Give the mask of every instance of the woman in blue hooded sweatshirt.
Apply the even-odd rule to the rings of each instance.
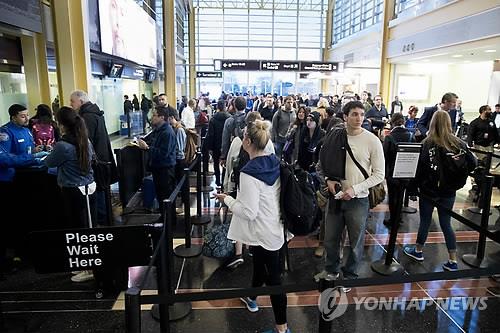
[[[281,285],[281,268],[279,251],[284,243],[284,234],[283,225],[280,220],[280,209],[279,205],[280,193],[280,162],[274,154],[269,155],[264,150],[270,138],[270,123],[262,120],[256,120],[247,125],[241,146],[249,153],[250,161],[240,170],[240,186],[238,190],[237,199],[225,194],[216,195],[219,201],[224,202],[229,208],[233,214],[227,238],[251,245],[253,256],[253,274],[252,283],[253,287]],[[290,333],[287,324],[286,314],[287,300],[286,294],[271,295],[271,302],[275,318],[276,328],[268,332]],[[255,298],[246,297],[241,299],[249,311],[258,312],[258,306]]]

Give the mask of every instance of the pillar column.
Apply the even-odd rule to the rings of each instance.
[[[190,3],[189,10],[188,18],[188,22],[189,30],[188,28],[189,48],[189,98],[196,98],[196,80],[197,82],[196,73],[196,58],[195,54],[196,50],[195,45],[195,12],[194,7]]]
[[[51,105],[50,91],[45,40],[43,34],[35,33],[31,36],[21,35],[21,43],[23,55],[23,62],[24,66],[28,101],[28,109],[31,114],[36,106],[41,103]]]
[[[395,5],[395,0],[385,0],[384,3],[384,12],[382,26],[382,31],[380,45],[381,52],[380,59],[380,71],[379,88],[379,92],[383,98],[383,100],[386,105],[390,102],[391,84],[391,80],[392,66],[389,62],[387,58],[387,45],[389,38],[389,21],[393,18]]]
[[[332,34],[333,26],[332,28],[333,18],[334,4],[334,0],[328,0],[328,3],[326,19],[325,38],[322,59],[325,63],[330,60],[330,52],[332,40]],[[330,79],[321,79],[321,91],[324,93],[329,93],[330,85]]]
[[[175,33],[174,29],[175,15],[174,7],[176,3],[172,0],[168,1],[162,1],[163,11],[163,39],[164,49],[163,47],[164,55],[164,91],[167,96],[169,105],[170,105],[176,108],[176,78],[175,63],[176,59],[175,50]]]
[[[72,0],[70,1],[51,1],[51,11],[54,29],[55,48],[57,69],[58,85],[60,101],[61,106],[69,104],[70,93],[77,89],[83,90],[89,93],[91,72],[89,42],[88,35],[87,0]]]

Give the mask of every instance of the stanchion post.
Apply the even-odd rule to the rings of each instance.
[[[319,315],[318,332],[321,333],[329,333],[331,332],[332,322],[331,320],[328,321],[324,319],[323,313],[321,307],[319,307]],[[335,287],[335,281],[326,281],[325,279],[321,279],[319,282],[318,288],[321,295],[326,289]],[[322,303],[326,301],[324,300],[320,300],[321,304]],[[329,302],[329,300],[325,300],[328,302]]]
[[[397,196],[395,201],[396,205],[395,215],[393,218],[391,215],[391,229],[388,247],[385,261],[385,265],[389,266],[393,261],[393,257],[396,245],[396,241],[399,227],[399,222],[401,217],[401,213],[404,195],[406,191],[405,190],[404,186],[401,182],[397,188],[396,194]]]
[[[173,217],[173,203],[169,198],[164,201],[165,210],[164,215],[165,238],[160,240],[160,256],[157,266],[157,271],[158,294],[163,296],[167,295],[167,302],[154,305],[151,311],[154,318],[160,321],[160,331],[163,333],[170,333],[169,321],[177,320],[188,315],[192,308],[190,302],[182,303],[171,303],[172,298],[175,293],[175,289],[173,285],[174,262],[173,237],[172,223]]]
[[[200,149],[201,157],[201,164],[203,164],[202,169],[202,177],[203,187],[206,187],[207,185],[207,179],[206,181],[207,174],[207,170],[205,170],[205,165],[204,160],[205,156],[203,152],[205,137],[202,137],[201,140],[201,148],[203,149]]]
[[[172,295],[173,293],[172,279],[173,265],[172,231],[171,220],[172,202],[167,199],[164,202],[164,221],[165,239],[160,239],[160,256],[158,262],[158,270],[157,275],[158,291],[159,295]],[[159,308],[160,330],[163,333],[167,333],[170,331],[169,322],[169,304],[160,303]]]
[[[389,241],[385,258],[385,260],[379,260],[372,263],[371,268],[376,272],[383,275],[401,274],[404,270],[402,266],[398,263],[393,260],[393,256],[395,250],[400,218],[404,199],[403,199],[405,191],[404,181],[401,180],[399,184],[395,186],[395,191],[394,195],[396,196],[395,205],[396,205],[394,214],[391,214],[390,223],[391,221],[391,227]]]
[[[474,214],[483,214],[484,206],[484,201],[486,200],[485,195],[487,194],[483,191],[485,191],[485,187],[484,185],[486,177],[488,176],[491,168],[492,155],[494,155],[490,152],[481,152],[486,155],[485,160],[484,158],[485,164],[485,173],[483,177],[483,183],[479,188],[478,200],[478,204],[477,207],[470,207],[466,210]],[[489,209],[488,211],[488,215],[492,215]],[[491,192],[490,194],[490,200],[491,198]]]
[[[125,292],[125,305],[126,333],[141,333],[141,315],[140,294],[140,290],[136,287],[132,287]]]
[[[202,172],[201,174],[202,166],[202,155],[201,151],[198,151],[197,154],[198,163],[197,168],[197,181],[196,188],[197,194],[196,192],[197,198],[197,216],[201,218],[202,212]]]
[[[189,168],[185,168],[184,171],[185,176],[184,178],[184,182],[182,186],[182,194],[184,201],[184,208],[185,240],[185,244],[182,244],[176,247],[174,250],[175,255],[182,258],[192,258],[201,255],[202,249],[200,245],[196,244],[192,244],[191,234],[192,230],[192,224],[190,212],[190,206],[189,183]]]
[[[481,191],[484,199],[483,200],[481,220],[481,228],[485,230],[488,228],[490,211],[492,190],[494,181],[494,177],[490,175],[486,175],[484,178],[483,183],[481,187]],[[486,235],[481,232],[479,236],[479,240],[477,246],[476,254],[465,254],[461,257],[465,263],[470,266],[480,268],[486,268],[487,266],[483,261],[485,255],[486,239]]]
[[[189,168],[184,168],[184,172],[185,178],[184,183],[182,189],[182,194],[184,205],[184,211],[185,233],[185,247],[190,249],[191,245],[191,223],[190,216],[191,218],[190,211],[190,196],[189,172],[190,172]]]

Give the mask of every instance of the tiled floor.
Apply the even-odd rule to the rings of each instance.
[[[500,311],[500,300],[488,291],[487,287],[499,287],[497,283],[487,277],[480,278],[421,282],[353,288],[347,295],[345,314],[332,321],[331,332],[500,332],[497,316]],[[124,293],[108,295],[103,299],[95,299],[93,282],[77,284],[69,282],[69,273],[37,275],[28,264],[18,272],[7,276],[6,281],[0,281],[0,298],[4,315],[4,332],[125,332]],[[273,326],[273,317],[268,296],[257,298],[261,309],[258,313],[249,313],[237,299],[192,302],[193,310],[188,316],[170,324],[171,332],[260,332]],[[185,292],[250,287],[252,269],[251,258],[246,254],[244,264],[234,270],[225,269],[222,260],[202,256],[190,259],[174,259],[177,292]],[[437,224],[433,222],[425,250],[425,262],[417,263],[402,254],[402,244],[414,244],[419,220],[418,214],[406,214],[398,235],[395,259],[403,265],[406,274],[413,274],[442,271],[441,265],[448,257],[442,234]],[[313,275],[322,269],[323,260],[312,256],[318,241],[313,237],[295,237],[290,246],[293,271],[284,273],[284,284],[310,283]],[[387,213],[387,204],[382,204],[371,212],[368,223],[364,257],[360,269],[360,277],[380,277],[370,267],[372,262],[384,257],[389,230],[382,223]],[[288,293],[288,320],[293,332],[318,332],[318,291]],[[478,235],[457,221],[453,221],[453,227],[456,231],[459,256],[476,251]],[[467,190],[461,190],[453,210],[479,223],[480,217],[470,214],[466,209],[471,205],[467,197]],[[159,332],[159,324],[152,318],[149,310],[152,305],[142,305],[142,332]],[[492,209],[489,224],[489,230],[500,230],[500,215],[497,209]],[[145,270],[141,267],[129,268],[130,285],[137,283]],[[153,275],[147,282],[143,294],[156,294],[156,284]],[[500,253],[500,245],[488,240],[486,250],[487,255]],[[370,305],[391,298],[400,302],[399,306],[389,305],[379,307]],[[204,213],[214,215],[219,210],[211,200],[210,207],[204,208]],[[449,306],[468,302],[472,304],[480,301],[480,307],[472,309],[460,306]],[[500,204],[500,193],[496,188],[493,193],[492,205]],[[177,234],[182,235],[182,218],[179,217]],[[114,140],[114,145],[119,145],[128,140],[120,139]],[[193,238],[193,244],[201,244],[201,238]],[[459,269],[468,269],[467,265],[460,261]],[[175,245],[183,243],[183,239],[175,239]],[[410,202],[410,206],[419,208],[416,202]],[[200,235],[198,230],[194,235]]]

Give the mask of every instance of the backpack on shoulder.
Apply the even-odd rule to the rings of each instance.
[[[469,173],[473,171],[477,164],[471,162],[476,160],[475,158],[465,145],[457,152],[449,151],[442,147],[435,146],[429,149],[431,170],[433,174],[433,178],[437,185],[438,190],[441,191],[459,190],[466,184]]]
[[[233,124],[234,128],[233,128],[231,141],[236,137],[240,137],[238,138],[243,139],[244,134],[244,130],[246,126],[246,120],[245,122],[246,115],[244,114],[239,114],[241,115],[234,114],[236,115],[233,115]]]
[[[55,142],[55,137],[54,128],[52,124],[43,123],[39,122],[37,122],[32,126],[32,131],[35,143],[38,147],[38,145],[50,146],[54,144]]]
[[[305,171],[283,161],[281,161],[280,168],[280,177],[281,185],[280,202],[282,217],[286,228],[295,235],[307,235],[313,231],[318,206],[312,177]]]

